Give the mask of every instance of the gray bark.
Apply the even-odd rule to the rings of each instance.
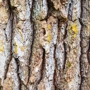
[[[90,90],[90,0],[21,0],[0,0],[0,90]]]

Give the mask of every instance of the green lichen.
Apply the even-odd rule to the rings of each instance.
[[[67,64],[68,69],[69,68],[71,67],[71,63],[69,61]]]

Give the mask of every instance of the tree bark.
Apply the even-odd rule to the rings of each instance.
[[[90,0],[21,0],[0,0],[0,90],[90,90]]]

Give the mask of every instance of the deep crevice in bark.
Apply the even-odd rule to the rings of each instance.
[[[55,10],[54,5],[51,1],[52,0],[47,0],[48,9],[48,13],[47,17],[48,17],[52,15],[52,11]]]
[[[67,42],[64,41],[63,46],[64,44],[64,60],[63,71],[65,68],[67,56],[66,43]],[[67,35],[67,22],[66,24],[65,31],[64,40],[65,40]]]
[[[12,40],[13,28],[13,16],[14,18],[13,14],[10,19],[11,19],[11,26],[12,24],[11,29],[12,29],[11,36],[11,40],[10,44],[11,42],[10,47],[11,47],[10,52],[10,59],[7,61],[6,62],[7,65],[6,66],[4,77],[4,79],[6,79],[8,70],[9,69],[9,65],[12,59]]]
[[[21,80],[19,72],[20,64],[19,59],[17,58],[15,58],[15,60],[17,67],[17,75],[19,83],[19,90],[21,90]]]
[[[69,3],[68,14],[68,19],[72,21],[72,7],[73,3]]]
[[[28,79],[27,84],[28,84],[30,77],[30,69],[31,71],[30,66],[32,56],[33,48],[33,47],[35,35],[34,24],[34,22],[32,18],[33,13],[34,1],[36,0],[32,0],[32,7],[30,11],[31,11],[30,20],[30,21],[32,25],[33,32],[32,33],[32,43],[30,49],[31,51],[30,52],[29,63],[28,67],[29,65],[28,70]],[[29,2],[29,1],[28,0],[28,2]],[[29,5],[30,5],[30,4],[29,3]]]
[[[10,44],[10,56],[9,60],[6,61],[6,67],[4,75],[4,79],[8,78],[7,77],[8,69],[9,69],[9,65],[12,59],[12,43],[13,31],[13,25],[14,13],[12,9],[11,3],[10,0],[7,0],[8,9],[9,13],[8,12],[10,21],[11,28],[10,26],[11,31]]]
[[[60,19],[64,21],[64,19],[67,20],[61,16],[61,12],[58,8],[58,10],[56,10],[52,1],[51,0],[47,0],[48,10],[47,17],[45,18],[46,20],[47,21],[50,16],[54,16],[52,17]]]
[[[67,47],[66,49],[67,45],[66,42],[67,33],[68,21],[66,21],[65,33],[64,38],[64,44],[63,42],[64,48],[64,60],[63,71],[65,70],[66,61],[67,57]],[[72,16],[71,18],[72,14],[70,9],[71,7],[71,3],[69,3],[68,13],[67,18],[70,20],[72,20]]]
[[[44,74],[45,62],[45,50],[46,49],[42,48],[43,52],[42,61],[41,72],[40,76],[41,74],[40,80],[39,78],[38,85],[40,83],[42,79]]]
[[[53,84],[55,88],[55,90],[56,90],[57,86],[56,88],[56,84],[55,81],[56,83],[55,79],[56,73],[57,65],[56,52],[56,45],[54,45],[54,53],[53,57],[54,55],[55,64],[55,68],[53,78]]]
[[[52,0],[47,0],[48,11],[47,15],[45,19],[47,21],[50,16],[52,15],[52,11],[54,10],[54,6],[52,2],[50,1]]]
[[[79,20],[80,20],[81,27],[80,36],[81,41],[80,42],[81,51],[80,60],[80,69],[81,81],[79,90],[81,90],[82,85],[84,78],[82,74],[82,64],[83,64],[81,59],[82,57],[83,52],[82,48],[83,50],[82,43],[82,33],[83,25],[84,25],[82,21],[81,22],[82,16],[83,7],[82,9],[83,5],[83,2],[82,4],[83,0],[81,0],[81,16]],[[28,76],[28,80],[27,84],[28,84],[30,77],[30,71],[31,73],[30,69],[30,65],[32,57],[33,49],[33,45],[35,40],[33,39],[35,38],[34,21],[33,22],[32,17],[33,13],[32,15],[33,10],[33,6],[32,7],[31,9],[31,13],[30,22],[31,22],[33,27],[32,44],[30,48],[31,48],[30,51],[31,49],[30,53],[29,62],[28,67],[29,65],[28,70],[28,74],[29,72]],[[42,79],[44,74],[45,62],[45,50],[46,49],[42,48],[43,53],[42,57],[42,61],[41,72],[40,70],[41,75],[40,80],[39,79],[38,84],[40,83]],[[48,4],[48,9],[49,7],[48,12],[48,14],[44,20],[45,20],[47,21],[49,16],[53,16],[52,13],[53,10],[55,10],[54,6],[51,0],[47,0]],[[56,75],[55,77],[57,68],[56,52],[56,45],[54,45],[54,52],[55,66],[54,74],[53,79],[53,83],[55,87],[55,90],[60,90],[56,88],[59,88],[57,87],[56,87],[55,83],[55,79]],[[16,63],[17,67],[17,74],[19,82],[19,90],[21,90],[21,89],[23,82],[22,82],[19,74],[19,70],[20,66],[19,67],[19,62],[18,58],[15,58]],[[12,9],[12,5],[11,7],[10,4],[11,6],[10,1],[11,0],[7,1],[9,6],[8,9],[9,7],[9,12],[11,21],[11,25],[12,25],[11,27],[13,31],[13,22],[14,14]],[[65,70],[66,66],[65,68],[67,56],[67,45],[65,41],[63,42],[64,50],[64,63],[63,70]],[[72,19],[72,10],[73,12],[72,8],[73,2],[72,2],[74,0],[71,0],[70,5],[69,3],[69,7],[68,11],[69,11],[68,19],[73,22]],[[11,37],[11,51],[10,49],[11,53],[11,56],[9,62],[7,64],[7,68],[5,74],[5,78],[3,79],[6,79],[9,67],[10,62],[12,59],[12,35]],[[87,52],[88,62],[90,65],[90,39],[89,41],[89,47]],[[64,36],[64,40],[66,39],[67,33],[67,25],[69,24],[66,24],[65,34]],[[34,0],[32,3],[32,5],[35,5],[34,4]],[[45,31],[44,30],[43,34],[47,33]],[[44,19],[40,20],[40,21],[44,21],[42,20]],[[59,17],[54,17],[57,18]]]
[[[80,69],[81,81],[80,85],[79,90],[81,90],[82,86],[83,79],[82,72],[82,58],[81,60],[82,56],[82,31],[83,27],[81,22],[80,21],[81,26],[80,37],[80,41],[81,39],[80,44],[81,49],[80,62]],[[80,18],[82,18],[83,10],[83,0],[81,0],[81,13]]]
[[[65,69],[66,62],[67,56],[67,46],[66,41],[67,33],[68,21],[66,23],[65,31],[64,40],[65,40],[63,44],[64,46],[64,54],[65,58],[64,56],[64,61],[63,72]],[[73,0],[71,0],[69,4],[68,13],[68,14],[67,16],[68,20],[72,21],[72,13],[73,9],[72,11],[73,5]]]

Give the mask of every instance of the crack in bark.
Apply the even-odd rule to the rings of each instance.
[[[51,0],[47,0],[48,11],[47,15],[48,13],[47,18],[48,20],[48,17],[52,15],[52,11],[55,10],[53,2]]]
[[[64,60],[63,71],[64,71],[66,63],[67,55],[66,46],[66,42],[64,41],[63,46],[64,44]],[[67,34],[67,22],[66,24],[65,31],[64,39],[65,41]]]
[[[32,15],[33,15],[33,7],[34,7],[34,2],[35,0],[32,0],[32,7],[30,11],[31,11],[31,15],[30,15],[30,21],[32,25],[33,32],[32,32],[32,43],[30,49],[32,51],[30,52],[30,57],[29,57],[29,65],[28,66],[29,66],[28,68],[28,81],[27,81],[27,85],[29,83],[29,79],[30,79],[30,71],[31,69],[30,69],[30,62],[31,62],[32,54],[33,53],[34,37],[35,37],[34,22],[32,18]],[[31,5],[28,2],[29,6]],[[28,1],[29,2],[29,1]]]
[[[34,25],[34,20],[33,22],[32,17],[33,13],[32,15],[33,10],[34,0],[32,3],[31,14],[30,21],[32,24],[33,28],[32,43],[30,49],[31,47],[31,50],[29,60],[29,67],[30,65],[31,59],[32,59],[33,47],[35,34]],[[82,32],[83,24],[84,23],[80,22],[81,26],[80,39],[81,39],[80,44],[81,49],[80,62],[80,69],[81,81],[79,90],[81,90],[83,80],[82,73],[82,69],[81,71],[82,67],[82,63],[81,59],[82,55]],[[22,83],[19,72],[20,63],[18,59],[19,58],[15,58],[15,60],[17,67],[17,74],[19,82],[19,90],[21,90],[21,87]],[[10,5],[10,0],[6,1],[8,2],[10,18],[12,27],[11,25],[11,28],[13,32],[13,23],[14,15],[11,4]],[[43,54],[42,59],[43,61],[42,60],[41,75],[40,80],[37,82],[40,83],[43,77],[43,75],[45,64],[45,50],[46,49],[42,48],[43,50]],[[56,54],[55,56],[56,52],[56,45],[54,45],[54,52],[55,66],[54,74],[53,79],[53,83],[55,87],[55,90],[57,89],[55,83],[55,78],[57,65]],[[10,49],[11,54],[10,59],[7,64],[7,69],[6,70],[4,79],[6,79],[9,66],[9,64],[12,59],[12,32],[11,34],[11,43],[10,41],[11,45],[10,43],[11,47],[11,51]],[[63,43],[64,49],[64,55],[65,53],[64,57],[65,55],[64,59],[64,63],[63,70],[65,69],[66,60],[67,54],[66,47],[66,43],[65,42]],[[72,20],[72,12],[71,8],[72,10],[71,6],[73,2],[69,4],[69,10],[67,10],[71,12],[68,12],[68,16],[69,20],[73,21]],[[89,46],[87,55],[88,57],[88,61],[90,65],[90,60],[89,62],[90,58],[90,39],[89,42]],[[46,18],[44,19],[47,20],[50,15],[51,17],[52,11],[51,13],[49,8],[49,11],[47,12],[49,12]],[[29,72],[28,76],[28,80],[27,84],[28,84],[30,76],[30,67],[29,68],[28,66],[28,72]],[[66,26],[64,38],[65,40],[67,33],[67,26]],[[53,4],[51,1],[47,0],[48,4],[48,8],[49,6],[50,8],[53,6],[50,7],[51,2]],[[83,2],[82,4],[83,0],[81,0],[81,12],[82,10],[83,12],[83,7],[82,9],[83,6]],[[81,13],[81,19],[82,17],[82,12]],[[42,21],[41,19],[40,21]]]
[[[11,40],[10,45],[11,49],[10,50],[10,57],[8,61],[6,61],[6,65],[7,63],[4,76],[4,79],[6,79],[8,70],[9,69],[9,65],[12,59],[12,35],[13,37],[12,33],[13,31],[11,33]],[[10,19],[11,19],[11,26],[12,24],[11,29],[14,30],[12,29],[13,27],[13,14]]]
[[[82,86],[83,79],[82,72],[82,59],[81,61],[82,55],[82,32],[83,26],[81,22],[79,21],[81,25],[81,26],[80,39],[81,40],[80,43],[81,50],[80,61],[80,69],[81,81],[80,85],[79,90],[81,90]],[[83,0],[81,0],[81,13],[80,18],[82,18],[83,8]]]
[[[53,84],[55,88],[55,90],[57,89],[55,82],[55,78],[56,74],[57,64],[56,53],[56,49],[57,45],[55,43],[54,48],[54,56],[53,54],[55,62],[55,66],[53,78]]]
[[[86,72],[90,68],[87,69],[86,66],[88,67],[88,65],[87,66],[83,58],[82,57],[84,56],[84,54],[88,57],[86,58],[87,62],[90,65],[90,35],[88,36],[85,35],[85,34],[83,35],[83,33],[85,33],[84,30],[86,30],[87,29],[87,25],[89,25],[88,19],[85,18],[84,17],[86,17],[87,14],[87,12],[90,13],[87,10],[85,10],[86,9],[84,5],[85,5],[85,2],[87,6],[87,0],[84,1],[84,0],[81,0],[81,17],[79,21],[80,21],[80,24],[81,24],[81,33],[80,33],[80,36],[81,36],[81,43],[80,43],[80,46],[81,46],[81,56],[80,56],[80,75],[81,75],[81,83],[80,83],[80,87],[79,90],[82,90],[83,89],[83,86],[86,88],[86,86],[84,86],[84,83],[87,83],[86,79],[87,79],[88,74]],[[83,43],[84,43],[84,40],[86,40],[87,39],[88,41],[85,42],[87,43],[87,46],[84,46]],[[86,52],[84,52],[84,49],[82,49],[88,47],[88,50],[86,50]],[[83,65],[85,63],[85,65]],[[86,82],[84,82],[85,80]],[[87,38],[85,39],[85,38]],[[85,10],[85,11],[84,11]],[[86,15],[85,15],[86,14]],[[85,28],[84,28],[85,27]],[[83,28],[84,28],[84,29]],[[83,36],[82,36],[83,35]],[[84,35],[85,35],[85,36]],[[84,36],[84,37],[83,36]],[[84,69],[84,70],[83,70]],[[83,71],[82,70],[83,70]],[[85,74],[85,75],[84,75]]]
[[[21,90],[21,80],[19,72],[20,63],[18,58],[14,58],[17,66],[17,75],[19,82],[19,90]]]
[[[44,74],[45,62],[45,50],[46,49],[42,48],[43,52],[42,61],[41,72],[41,76],[38,82],[38,85],[40,83],[42,79]]]
[[[70,4],[69,2],[68,15],[67,16],[68,20],[72,21],[72,11],[73,1],[71,0]],[[66,48],[67,45],[65,41],[64,41],[63,46],[64,44],[64,57],[65,55],[64,59],[63,72],[65,69],[66,62],[67,56],[67,46]],[[66,23],[65,31],[64,40],[66,39],[67,33],[68,21]]]
[[[9,69],[9,65],[12,59],[12,43],[13,31],[13,23],[14,15],[11,4],[10,0],[7,0],[8,8],[9,13],[10,25],[11,32],[10,43],[10,55],[9,60],[6,61],[6,67],[4,75],[4,79],[8,78],[7,77],[8,69]]]
[[[68,19],[71,20],[72,20],[72,12],[71,7],[72,3],[69,3],[68,14]]]

